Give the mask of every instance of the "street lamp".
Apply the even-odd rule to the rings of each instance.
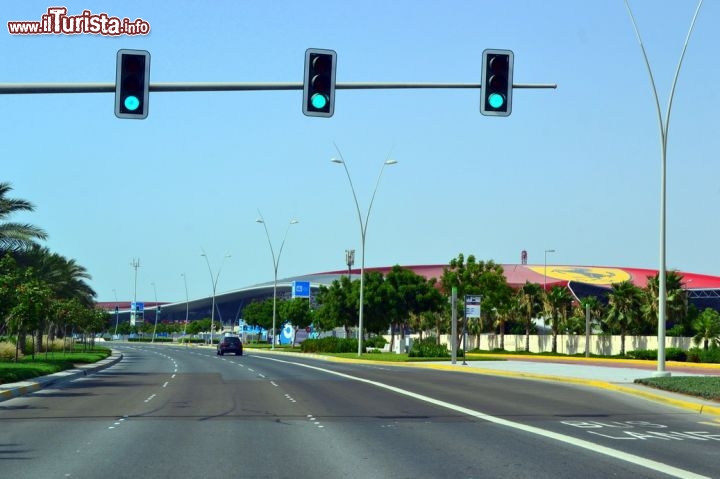
[[[203,249],[201,256],[205,258],[208,268],[211,279],[212,291],[212,305],[211,318],[210,341],[210,345],[213,346],[214,321],[215,307],[216,291],[217,285],[219,278],[220,273],[225,260],[226,259],[231,257],[231,255],[227,254],[224,256],[217,273],[217,275],[213,276],[212,268],[211,268],[209,260],[206,254]]]
[[[183,277],[186,295],[186,317],[184,329],[183,334],[183,339],[184,341],[186,346],[188,346],[188,344],[186,336],[186,332],[189,316],[189,300],[187,284],[186,277],[184,273],[181,273],[182,278]]]
[[[156,334],[157,324],[158,318],[160,311],[160,307],[158,303],[156,285],[153,281],[151,284],[152,285],[154,290],[155,304],[155,318],[154,325],[153,336],[150,343],[154,343],[154,341]]]
[[[273,308],[272,331],[272,340],[271,349],[275,349],[276,335],[276,313],[277,291],[277,279],[279,263],[282,252],[290,226],[300,222],[296,219],[291,219],[286,229],[279,251],[277,258],[276,258],[268,230],[266,222],[259,209],[258,210],[259,218],[255,221],[262,224],[264,228],[270,249],[273,263],[274,275],[273,298]]]
[[[544,291],[547,291],[547,254],[550,253],[554,253],[557,251],[554,249],[548,249],[544,251],[544,280]]]
[[[699,1],[684,43],[681,55],[675,73],[671,89],[664,122],[653,75],[641,37],[640,33],[629,5],[628,0],[624,1],[642,51],[653,91],[660,130],[661,164],[660,183],[660,226],[659,265],[658,278],[659,282],[658,299],[658,342],[657,369],[653,376],[658,377],[665,377],[670,376],[670,372],[665,370],[665,347],[667,312],[667,291],[666,278],[667,274],[666,261],[666,215],[667,161],[667,145],[669,125],[669,120],[673,98],[680,70],[690,37],[700,10],[703,0]]]
[[[380,182],[383,172],[386,166],[395,164],[398,162],[389,158],[384,161],[377,179],[374,191],[373,192],[364,221],[360,209],[356,193],[354,189],[353,183],[346,164],[338,147],[335,145],[339,158],[334,158],[330,161],[334,163],[342,164],[346,173],[351,189],[355,203],[360,226],[361,238],[361,253],[359,315],[358,340],[358,356],[361,356],[362,352],[363,328],[364,294],[364,276],[365,254],[365,244],[368,221],[371,210]]]
[[[116,291],[117,290],[113,289],[113,292],[115,300],[115,307],[116,323],[114,335],[113,339],[114,341],[117,337],[117,333],[119,318],[119,314],[118,301]]]

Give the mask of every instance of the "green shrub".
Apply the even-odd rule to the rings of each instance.
[[[341,353],[356,352],[358,349],[358,343],[356,339],[332,337],[324,337],[326,338],[312,339],[308,339],[302,342],[301,347],[301,352],[314,353]]]
[[[382,336],[372,336],[374,337],[367,338],[364,342],[364,346],[368,348],[379,348],[381,349],[387,344],[387,340]]]
[[[715,347],[711,348],[706,351],[704,349],[697,347],[690,349],[687,354],[687,361],[697,363],[720,363],[720,348]]]
[[[658,350],[634,350],[626,352],[626,356],[630,358],[642,360],[657,360]],[[683,349],[677,348],[665,348],[665,359],[669,361],[676,361],[683,362],[688,361],[687,354]]]
[[[423,339],[414,341],[407,357],[439,358],[445,358],[451,356],[446,346],[442,344],[437,344],[437,339],[434,337],[430,337]]]
[[[16,347],[14,343],[10,342],[4,342],[0,342],[0,360],[13,360],[15,357]],[[19,358],[23,357],[22,350],[19,353]]]

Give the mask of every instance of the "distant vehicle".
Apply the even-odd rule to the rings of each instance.
[[[217,348],[217,355],[222,355],[233,352],[239,356],[243,356],[243,348],[242,343],[239,337],[233,336],[226,336],[219,341]]]

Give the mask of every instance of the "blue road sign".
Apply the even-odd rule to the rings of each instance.
[[[310,298],[311,293],[310,292],[310,282],[306,281],[292,281],[292,298]]]

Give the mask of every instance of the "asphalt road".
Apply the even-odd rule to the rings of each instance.
[[[123,361],[102,371],[61,385],[0,403],[0,476],[16,478],[192,478],[199,477],[294,478],[494,478],[720,477],[720,424],[704,416],[616,392],[568,384],[409,367],[335,362],[249,352],[243,357],[215,356],[214,350],[150,345],[125,345]]]

